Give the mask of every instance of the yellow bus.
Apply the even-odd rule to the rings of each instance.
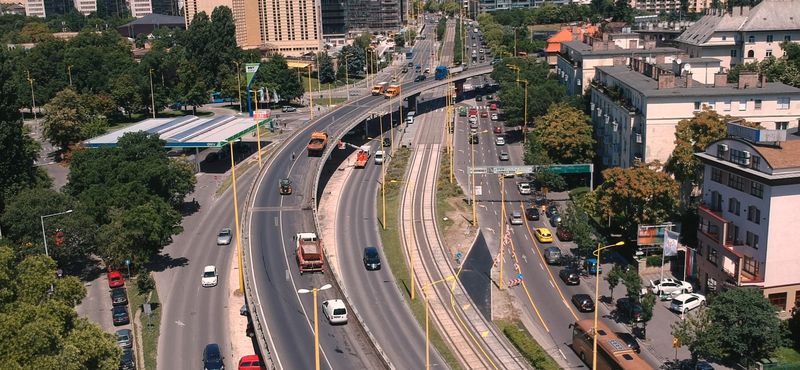
[[[596,368],[599,370],[639,370],[654,369],[621,339],[603,323],[598,320],[597,355],[597,364]],[[593,344],[594,320],[590,319],[577,321],[575,324],[570,325],[573,331],[573,336],[572,345],[573,349],[587,366],[592,367],[593,355]]]

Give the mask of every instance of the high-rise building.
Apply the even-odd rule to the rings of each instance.
[[[187,30],[190,25],[195,15],[201,12],[205,12],[209,19],[214,9],[220,6],[228,6],[233,12],[234,8],[232,0],[184,0],[184,15],[186,22]],[[237,33],[240,25],[237,22]],[[235,12],[234,13],[234,20],[237,20]]]
[[[347,9],[344,2],[340,0],[321,0],[322,13],[322,33],[324,38],[339,37],[344,37],[347,31],[346,20]]]
[[[279,53],[292,56],[297,56],[310,52],[316,52],[322,49],[322,20],[320,0],[298,0],[294,1],[264,0],[233,0],[231,7],[237,30],[237,45],[245,49],[258,48],[267,53]],[[190,22],[189,13],[190,7],[186,7],[187,26]],[[206,14],[212,14],[208,9]]]
[[[400,29],[403,24],[404,10],[400,0],[349,0],[346,4],[346,27],[351,36],[357,36],[361,33],[366,31],[371,32],[394,32]]]
[[[34,16],[44,18],[48,15],[53,14],[64,14],[70,11],[74,6],[73,0],[26,0],[25,4],[26,16]]]

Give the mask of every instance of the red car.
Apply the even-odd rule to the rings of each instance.
[[[501,134],[502,132],[502,128],[499,126],[495,126],[493,131],[494,131],[495,134]]]
[[[488,116],[488,112],[484,111],[482,111],[480,116],[483,118],[487,118]]]
[[[261,361],[257,355],[249,355],[241,358],[238,366],[238,370],[265,370],[266,368],[262,361]]]
[[[573,237],[571,233],[565,228],[561,226],[558,226],[556,230],[556,234],[559,240],[564,241],[572,241]]]
[[[498,106],[497,108],[497,104],[494,104],[494,103],[490,105],[490,110],[497,110]]]
[[[123,277],[119,271],[112,271],[108,273],[108,277],[109,287],[113,289],[114,288],[116,288],[124,286],[124,281]]]

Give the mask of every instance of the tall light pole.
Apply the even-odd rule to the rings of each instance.
[[[157,117],[156,116],[154,102],[154,92],[153,87],[152,76],[153,68],[149,69],[150,85],[151,93],[152,113],[153,118]]]
[[[520,76],[520,71],[521,69],[515,65],[511,64],[506,64],[507,67],[511,69],[516,70],[517,74],[517,85],[519,88]]]
[[[310,102],[309,100],[310,112],[310,118],[312,121],[314,117],[313,112],[313,94],[311,76],[311,66],[312,66],[309,62],[308,66],[308,70],[309,90],[309,94]]]
[[[36,113],[35,98],[33,86],[33,82],[36,80],[30,78],[30,74],[28,70],[26,70],[27,78],[29,82],[31,87],[32,101],[32,109],[34,116],[34,121],[38,120],[37,119]]]
[[[315,369],[318,370],[320,369],[319,342],[318,319],[317,292],[329,289],[333,286],[330,284],[326,284],[319,288],[305,289],[300,289],[296,292],[303,294],[312,293],[314,302],[314,324],[315,346]]]
[[[240,291],[244,293],[243,259],[242,256],[240,223],[238,209],[238,205],[236,185],[236,177],[235,160],[233,148],[233,141],[229,141],[228,143],[230,150],[232,176],[233,188],[235,219],[237,243],[237,253],[240,287]],[[260,159],[260,148],[259,146],[259,161]],[[259,137],[259,144],[260,142],[260,135]]]
[[[382,180],[381,185],[382,191],[383,213],[383,229],[386,230],[386,215],[385,192],[385,164],[386,160],[384,157],[384,161],[382,164]],[[379,116],[380,126],[380,140],[382,146],[383,144],[383,135],[382,118],[382,114],[375,112],[370,111],[369,113],[374,114]]]
[[[598,250],[593,251],[593,255],[597,257],[596,265],[595,268],[596,272],[595,291],[595,305],[597,305],[599,294],[599,274],[601,269],[600,266],[600,254],[602,250],[613,247],[618,246],[624,245],[624,241],[621,241],[612,245],[602,246],[598,243]],[[593,370],[597,370],[597,334],[598,314],[598,310],[595,306],[594,320],[593,341],[593,359],[592,366]]]
[[[45,251],[46,255],[49,256],[49,252],[47,244],[47,240],[44,222],[44,219],[50,217],[62,215],[67,214],[69,214],[73,212],[73,210],[68,210],[64,212],[63,212],[45,215],[40,216],[41,220],[42,232]]]
[[[240,70],[240,64],[237,60],[232,62],[236,65],[237,69],[236,74],[237,72],[238,94],[239,98],[240,114],[242,113],[242,107],[241,88],[241,84],[240,77],[241,79]]]
[[[478,134],[487,133],[489,130],[483,130],[485,131],[476,132],[474,137],[470,140],[471,146],[471,150],[472,182],[472,198],[473,220],[473,227],[477,227],[476,203],[476,199],[475,188],[476,187],[475,180],[475,172],[474,143],[476,138]]]
[[[526,141],[527,125],[527,112],[528,114],[527,107],[528,87],[528,83],[530,83],[526,80],[519,80],[518,78],[517,82],[524,82],[525,86],[525,95],[524,106],[525,112],[524,116],[523,137],[523,143],[527,142]]]
[[[426,314],[426,369],[430,369],[430,351],[429,328],[429,310],[430,312],[429,303],[429,292],[428,288],[433,285],[442,282],[454,280],[456,277],[451,275],[444,279],[439,280],[428,284],[424,286],[423,290],[425,294],[425,300],[426,306],[425,310]]]
[[[71,71],[71,67],[74,65],[69,65],[68,68],[69,84],[71,88],[72,86]]]
[[[348,71],[347,54],[344,55],[345,63],[345,67],[346,83],[346,87],[347,99],[348,101],[350,96],[349,91],[349,82]]]

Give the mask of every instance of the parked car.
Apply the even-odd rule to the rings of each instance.
[[[573,304],[577,307],[579,311],[584,312],[593,312],[595,308],[595,305],[593,300],[589,294],[579,293],[581,294],[574,294],[571,299]]]
[[[491,115],[491,120],[493,121],[497,121],[499,118],[498,114],[494,113],[492,114]]]
[[[136,360],[132,349],[124,349],[122,355],[120,359],[120,363],[118,369],[119,370],[136,370]]]
[[[482,101],[483,99],[481,95],[477,95],[475,99],[477,101]]]
[[[705,297],[699,294],[693,293],[687,293],[685,294],[681,294],[672,299],[670,306],[670,310],[680,313],[685,313],[706,303]]]
[[[502,161],[508,161],[509,159],[509,154],[506,152],[505,151],[501,151],[499,155],[499,160]]]
[[[627,346],[633,350],[637,354],[641,352],[641,349],[637,339],[632,335],[630,333],[624,332],[619,332],[615,334],[628,345]]]
[[[513,225],[521,225],[524,223],[522,217],[521,213],[517,211],[513,211],[515,212],[511,212],[509,219],[510,219],[510,224]]]
[[[687,359],[681,361],[680,365],[680,369],[683,370],[714,370],[714,367],[704,361],[698,361],[696,365],[697,366],[692,365],[691,360]]]
[[[204,370],[220,370],[224,369],[224,364],[223,362],[224,358],[222,354],[218,344],[213,343],[206,346],[203,352],[203,356]]]
[[[232,239],[232,232],[230,228],[222,228],[217,237],[217,245],[228,245],[231,243]]]
[[[597,259],[593,258],[591,258],[584,261],[584,269],[591,275],[595,275],[598,273],[602,274],[602,267],[597,265]]]
[[[547,264],[555,265],[559,265],[561,262],[561,258],[562,254],[560,249],[557,247],[548,247],[544,252],[545,260]]]
[[[113,325],[116,326],[125,325],[130,323],[130,317],[126,307],[124,306],[117,306],[113,307],[112,311]]]
[[[297,109],[295,107],[291,106],[283,106],[282,108],[282,112],[296,112]]]
[[[557,214],[559,213],[557,207],[553,205],[546,207],[546,212],[547,218],[552,218],[552,216]]]
[[[202,275],[201,284],[204,287],[213,287],[217,285],[218,281],[218,274],[215,265],[210,265],[205,267]]]
[[[500,134],[504,131],[502,131],[502,127],[500,126],[494,126],[493,131],[496,134]]]
[[[670,294],[674,292],[689,293],[693,292],[693,288],[690,283],[671,278],[665,278],[660,280],[650,281],[650,287],[651,291],[657,295]]]
[[[526,217],[527,219],[531,221],[538,221],[540,217],[539,213],[539,209],[536,207],[530,207],[525,210]]]
[[[363,262],[366,269],[369,270],[381,270],[381,263],[380,256],[376,247],[365,247],[364,250]]]
[[[116,288],[124,286],[124,279],[122,275],[119,271],[112,271],[108,273],[108,278],[109,288]]]
[[[265,364],[261,360],[257,355],[248,355],[242,357],[239,362],[238,370],[266,370]]]
[[[347,310],[344,303],[341,299],[334,299],[330,300],[327,300],[322,303],[322,309],[324,314],[326,318],[330,324],[343,324],[347,323]]]
[[[408,68],[409,66],[409,68],[414,66],[413,62],[409,62],[407,65]]]
[[[580,285],[580,275],[578,271],[570,268],[566,268],[559,271],[559,276],[565,284],[570,285]]]
[[[550,217],[550,222],[551,226],[556,227],[556,228],[560,226],[562,221],[562,219],[560,215],[558,214],[554,214],[554,215]]]
[[[132,334],[131,330],[127,329],[121,329],[116,332],[117,342],[120,347],[124,349],[132,348]]]
[[[544,243],[549,243],[553,242],[552,235],[548,229],[544,228],[536,228],[534,234],[535,236],[539,242]]]
[[[495,59],[490,62],[490,65],[494,65],[499,63],[502,62],[502,59]]]
[[[496,103],[494,103],[490,105],[490,110],[494,110],[493,111],[498,109],[498,107]]]
[[[419,75],[415,77],[414,81],[416,82],[420,82],[425,80],[426,78],[426,76],[424,75]]]
[[[128,304],[128,300],[126,290],[123,288],[116,288],[111,291],[110,295],[112,302],[112,306],[119,306]]]
[[[641,303],[637,302],[632,302],[627,298],[621,298],[617,300],[617,310],[619,314],[623,315],[631,322],[639,322],[643,321],[643,309]]]
[[[571,233],[562,225],[559,225],[556,230],[556,234],[559,240],[564,241],[572,241],[573,237]]]

